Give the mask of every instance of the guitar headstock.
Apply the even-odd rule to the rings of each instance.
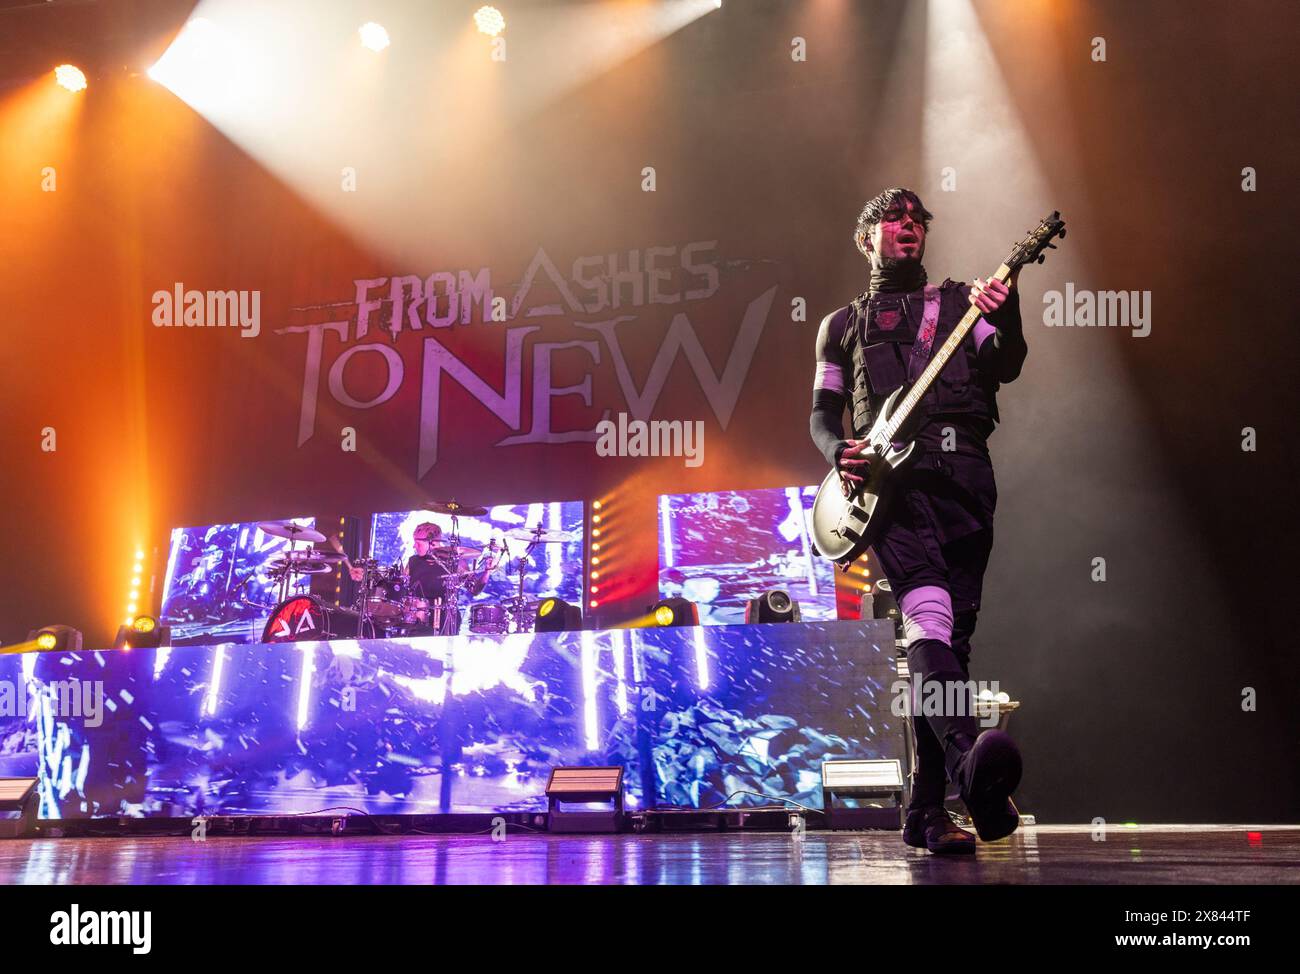
[[[1055,238],[1065,236],[1065,225],[1058,210],[1049,215],[1019,243],[1013,248],[1009,257],[1004,262],[1008,269],[1013,270],[1025,264],[1045,261],[1045,249],[1055,249],[1055,245],[1050,242]]]

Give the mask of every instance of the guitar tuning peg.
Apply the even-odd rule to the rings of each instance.
[[[1045,255],[1040,254],[1037,260],[1037,263],[1042,264],[1045,260]]]
[[[1056,245],[1054,244],[1049,242],[1046,246],[1050,249],[1057,249]]]

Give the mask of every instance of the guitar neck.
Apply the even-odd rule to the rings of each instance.
[[[930,361],[908,392],[898,403],[891,419],[886,425],[887,438],[892,441],[948,362],[981,316],[981,311],[972,303],[969,309],[944,342],[933,354]],[[1011,270],[1004,262],[995,273],[994,278],[1005,284],[1011,274]]]

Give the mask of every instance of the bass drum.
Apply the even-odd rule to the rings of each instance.
[[[490,603],[478,603],[470,606],[470,620],[469,629],[471,633],[480,634],[500,634],[509,632],[509,621],[506,609],[502,605]]]
[[[279,643],[303,641],[316,641],[341,638],[358,639],[358,614],[352,611],[324,605],[319,598],[309,595],[299,595],[286,600],[275,607],[262,632],[262,643]]]

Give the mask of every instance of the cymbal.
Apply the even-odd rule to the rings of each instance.
[[[293,541],[304,541],[314,543],[324,542],[327,537],[316,530],[289,522],[268,521],[259,523],[258,527],[263,533]]]
[[[572,532],[545,530],[539,528],[532,530],[521,528],[516,528],[506,532],[506,537],[513,539],[530,541],[538,543],[563,543],[578,540]]]
[[[431,501],[426,504],[424,509],[438,514],[470,517],[483,516],[489,511],[486,507],[462,504],[454,499],[445,501]]]

